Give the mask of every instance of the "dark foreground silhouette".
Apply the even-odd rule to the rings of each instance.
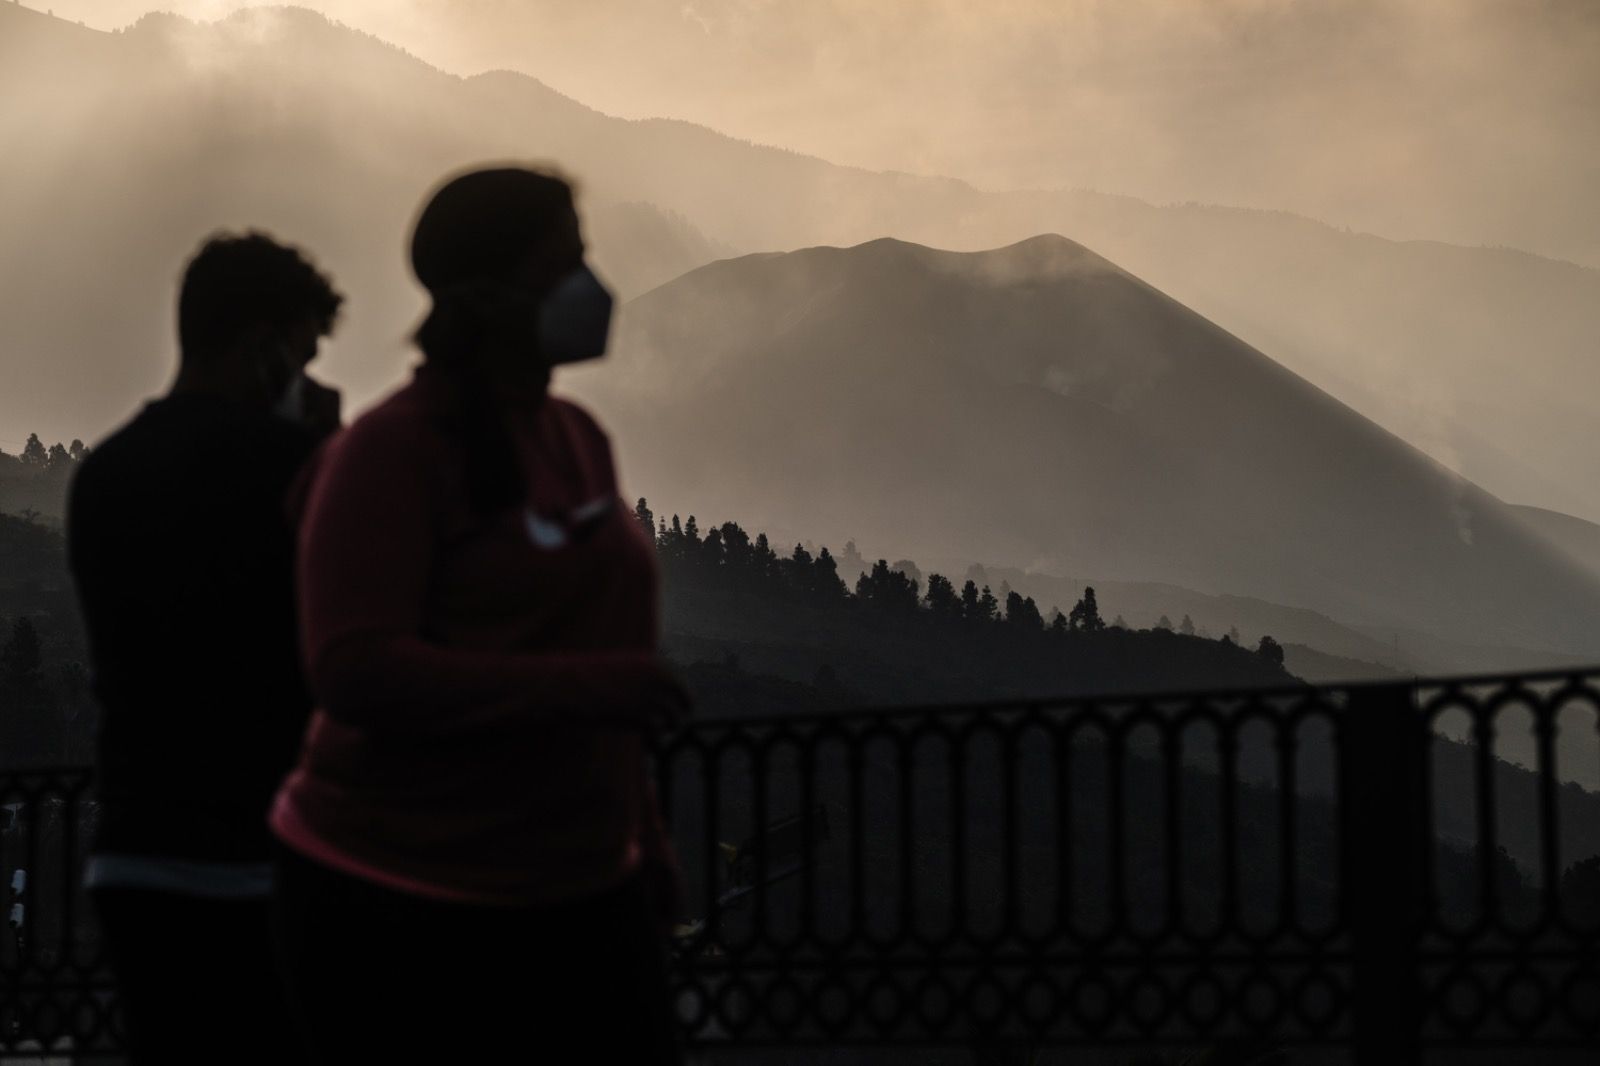
[[[311,704],[299,666],[291,572],[293,538],[282,506],[292,481],[319,439],[337,422],[337,397],[304,378],[320,337],[330,332],[341,297],[299,253],[259,234],[211,239],[187,266],[179,297],[180,364],[174,386],[93,449],[75,471],[67,517],[68,553],[81,607],[100,715],[95,757],[100,818],[86,873],[122,991],[131,1063],[199,1062],[218,1041],[250,1031],[257,1061],[294,1062],[300,1056],[271,961],[267,922],[271,850],[263,819],[269,798],[293,759]]]

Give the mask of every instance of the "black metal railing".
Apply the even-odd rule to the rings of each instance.
[[[1051,1045],[1139,1048],[1240,1040],[1349,1049],[1353,1062],[1416,1062],[1423,1047],[1585,1048],[1600,1037],[1600,673],[994,704],[698,722],[663,741],[656,781],[688,877],[693,916],[676,942],[675,997],[691,1041],[708,1048],[762,1045],[964,1045],[986,1056]],[[27,869],[21,926],[0,947],[0,1054],[44,1047],[114,1053],[118,1040],[113,996],[75,873],[94,815],[86,771],[0,774],[0,872]]]

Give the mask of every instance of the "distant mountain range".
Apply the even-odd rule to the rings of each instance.
[[[362,404],[394,380],[407,357],[403,337],[421,305],[401,260],[406,225],[425,189],[449,168],[493,157],[551,159],[581,180],[595,258],[627,296],[713,260],[748,252],[860,243],[883,235],[964,251],[1000,246],[1044,232],[1063,232],[1115,261],[1502,498],[1600,520],[1600,450],[1591,445],[1589,400],[1600,387],[1592,343],[1600,333],[1600,272],[1506,250],[1386,241],[1283,214],[1191,205],[1161,206],[1083,191],[985,192],[958,181],[863,171],[733,139],[683,122],[609,118],[516,73],[450,77],[375,39],[299,9],[250,10],[209,26],[153,15],[121,34],[102,33],[0,3],[0,123],[9,151],[0,238],[14,253],[0,267],[7,312],[0,325],[8,388],[0,400],[0,427],[46,412],[54,423],[7,431],[91,439],[163,381],[170,362],[172,277],[201,235],[219,226],[263,225],[309,244],[354,298],[328,370]]]
[[[1530,533],[1508,507],[1154,288],[1073,241],[1049,235],[981,254],[938,251],[898,241],[745,257],[704,267],[627,304],[610,361],[567,378],[613,428],[630,482],[697,510],[703,521],[744,513],[759,527],[897,547],[909,559],[981,557],[1031,570],[1170,584],[1309,608],[1347,625],[1422,631],[1447,641],[1592,655],[1600,649],[1600,582]]]
[[[1595,582],[1474,482],[1457,478],[1334,400],[1344,401],[1504,498],[1600,516],[1600,455],[1588,435],[1587,399],[1600,381],[1591,346],[1600,329],[1600,273],[1509,251],[1386,241],[1279,214],[1197,206],[1163,207],[1087,192],[987,193],[957,181],[858,171],[674,121],[612,119],[515,73],[453,78],[373,38],[296,9],[247,12],[210,26],[159,15],[109,35],[0,3],[0,130],[13,145],[0,239],[17,251],[0,264],[3,433],[93,440],[170,373],[172,284],[183,258],[210,229],[261,225],[307,244],[353,299],[325,368],[359,406],[398,379],[409,359],[403,335],[422,305],[402,259],[406,225],[424,190],[450,168],[488,158],[549,158],[579,178],[595,260],[632,303],[619,334],[619,356],[583,386],[614,410],[629,480],[654,495],[832,537],[859,536],[912,553],[1139,584],[1155,582],[1318,612],[1377,643],[1473,645],[1495,664],[1591,650]],[[1067,241],[1045,237],[967,259],[896,242],[729,259],[742,252],[858,242],[888,234],[957,249],[992,247],[1049,230],[1069,233],[1150,284]],[[1328,655],[1393,665],[1355,639],[1321,646]]]

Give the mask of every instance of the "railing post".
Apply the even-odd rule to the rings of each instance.
[[[1410,685],[1396,684],[1353,688],[1344,720],[1341,766],[1342,880],[1351,951],[1351,1060],[1359,1066],[1414,1066],[1419,1063],[1422,1011],[1419,954],[1423,862],[1421,849],[1427,846],[1423,785],[1427,744]]]

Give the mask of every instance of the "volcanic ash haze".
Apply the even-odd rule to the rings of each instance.
[[[954,181],[868,173],[734,140],[681,122],[627,122],[593,111],[520,74],[452,78],[376,40],[301,10],[252,11],[206,26],[154,16],[119,34],[100,33],[0,3],[0,126],[15,145],[0,235],[30,255],[12,257],[2,279],[16,298],[0,340],[18,375],[12,408],[0,396],[0,420],[37,419],[46,438],[93,437],[161,383],[172,351],[168,308],[175,269],[199,235],[219,225],[266,225],[311,244],[354,297],[331,371],[362,402],[392,382],[404,328],[419,306],[397,254],[416,196],[445,169],[485,158],[534,155],[557,160],[582,181],[591,237],[606,273],[630,294],[726,254],[895,236],[943,247],[988,248],[1047,231],[1071,233],[1503,497],[1600,519],[1600,462],[1589,442],[1582,398],[1599,386],[1591,339],[1600,332],[1600,273],[1515,253],[1387,241],[1345,233],[1289,216],[1196,207],[1165,208],[1091,193],[986,193]],[[62,322],[50,295],[69,290],[97,313]],[[1506,352],[1532,364],[1533,373],[1510,370]]]
[[[746,257],[701,268],[626,305],[611,364],[565,379],[601,410],[614,430],[631,484],[703,523],[731,517],[840,544],[848,537],[914,558],[980,558],[1064,573],[1156,580],[1310,607],[1346,621],[1426,630],[1449,639],[1591,653],[1600,624],[1600,584],[1537,542],[1499,502],[1203,318],[1072,240],[1047,235],[986,253],[955,253],[894,241]]]
[[[1046,232],[1064,233],[1107,256],[1502,498],[1600,520],[1600,451],[1593,447],[1589,398],[1600,391],[1600,272],[1512,251],[1386,240],[1279,213],[1187,205],[1158,207],[1125,197],[1073,191],[990,192],[957,181],[855,170],[674,121],[628,121],[597,112],[520,73],[450,76],[378,40],[303,10],[255,10],[209,25],[154,15],[119,33],[103,33],[0,2],[0,136],[13,150],[1,177],[0,240],[20,253],[0,261],[0,287],[8,296],[0,337],[7,373],[0,411],[8,451],[32,430],[49,440],[94,439],[165,382],[172,360],[171,300],[178,268],[202,235],[218,227],[262,226],[309,245],[352,298],[323,370],[360,406],[393,384],[408,357],[403,337],[422,306],[402,259],[405,229],[421,193],[450,168],[505,156],[554,160],[580,181],[589,238],[602,272],[628,296],[729,255],[896,237],[946,249],[990,249]],[[86,312],[63,316],[63,293]]]
[[[1600,518],[1600,468],[1588,400],[1600,386],[1600,272],[1515,252],[1381,240],[1286,215],[1203,207],[1164,207],[1096,193],[983,191],[958,181],[855,170],[674,121],[626,121],[593,110],[520,73],[453,77],[380,41],[302,10],[255,11],[209,25],[156,16],[110,35],[0,3],[0,134],[12,145],[0,204],[2,292],[0,421],[8,435],[95,439],[162,386],[172,366],[171,298],[179,266],[201,236],[218,227],[264,226],[308,246],[351,296],[348,318],[321,369],[358,409],[402,378],[421,299],[404,268],[405,229],[420,195],[447,169],[493,157],[554,159],[578,179],[599,267],[630,296],[729,255],[896,237],[947,249],[995,248],[1045,232],[1065,232],[1505,499]],[[735,261],[687,276],[630,307],[618,357],[592,376],[606,403],[633,403],[625,379],[649,369],[657,402],[618,416],[632,486],[666,508],[787,527],[797,538],[860,539],[895,554],[1060,566],[1063,573],[1158,579],[1325,610],[1342,621],[1395,618],[1551,649],[1587,646],[1588,591],[1500,526],[1498,506],[1259,355],[1117,272],[1072,265],[1029,244],[967,260],[890,244]],[[1366,541],[1375,546],[1372,574],[1350,557]]]

